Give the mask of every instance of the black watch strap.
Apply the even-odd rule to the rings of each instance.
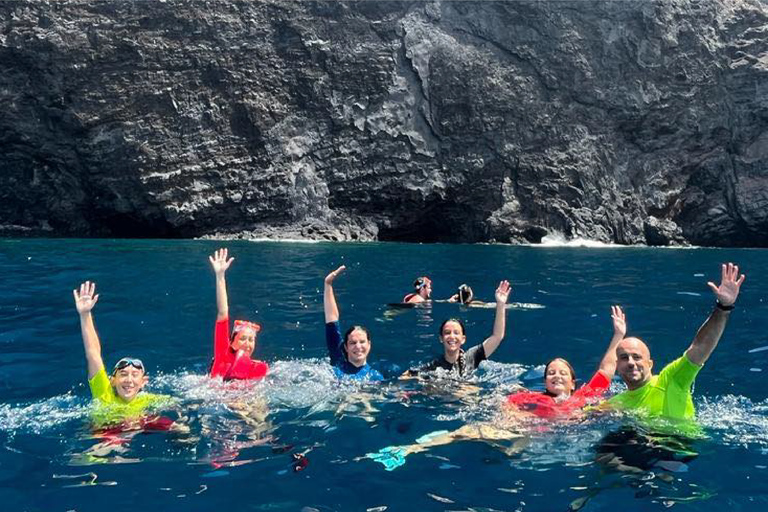
[[[717,301],[716,304],[716,308],[723,311],[731,311],[735,309],[735,304],[728,305],[724,305]]]

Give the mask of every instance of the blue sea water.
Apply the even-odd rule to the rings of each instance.
[[[768,504],[768,296],[768,252],[759,250],[528,247],[457,245],[227,242],[236,259],[228,274],[231,316],[262,323],[256,356],[271,363],[270,378],[256,385],[227,385],[205,378],[211,355],[215,309],[214,280],[206,257],[221,245],[220,241],[1,240],[0,348],[0,500],[7,511],[196,510],[394,511],[405,510],[544,511],[569,509],[642,511],[649,510],[763,510]],[[698,417],[707,437],[689,443],[697,458],[636,474],[619,473],[595,462],[598,443],[624,422],[614,417],[534,429],[511,456],[483,442],[456,443],[409,456],[405,465],[391,472],[364,455],[389,445],[405,445],[432,431],[455,429],[470,421],[491,420],[507,392],[519,384],[540,389],[543,363],[557,355],[569,359],[582,379],[592,374],[611,335],[610,304],[625,306],[630,333],[649,341],[657,370],[683,352],[715,302],[705,282],[719,279],[719,263],[736,261],[748,276],[736,309],[718,349],[698,377],[695,390]],[[474,378],[478,391],[457,393],[445,387],[392,380],[380,386],[359,388],[334,381],[326,356],[323,336],[322,281],[325,274],[343,263],[349,270],[335,284],[343,324],[364,323],[372,332],[371,362],[390,378],[441,353],[436,333],[441,320],[457,315],[467,323],[468,346],[482,341],[491,331],[494,310],[437,303],[427,308],[394,311],[385,304],[400,301],[417,275],[431,276],[436,298],[447,298],[461,282],[470,284],[479,298],[489,300],[500,278],[513,282],[506,340]],[[107,367],[126,354],[142,358],[149,368],[150,390],[179,397],[177,411],[190,433],[137,434],[117,454],[88,454],[101,441],[91,434],[85,363],[72,290],[85,279],[96,281],[100,297],[94,315]]]

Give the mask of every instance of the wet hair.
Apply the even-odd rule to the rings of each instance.
[[[369,332],[367,328],[361,325],[352,325],[344,334],[344,345],[346,345],[351,334],[353,332],[356,330],[360,330],[364,332],[369,342],[371,341],[371,337]]]
[[[465,327],[463,323],[460,319],[456,318],[450,318],[446,320],[440,325],[439,334],[441,338],[443,334],[443,330],[446,324],[450,322],[454,322],[460,325],[462,335],[466,335],[466,331]]]
[[[569,362],[562,358],[554,358],[548,362],[545,366],[544,373],[544,378],[546,382],[546,377],[548,373],[548,369],[551,364],[556,361],[559,361],[565,364],[569,370],[574,386],[574,392],[577,384],[577,379],[574,370],[572,366]],[[545,394],[553,396],[549,391],[545,389]]]
[[[458,289],[458,299],[460,303],[465,304],[471,302],[473,298],[473,293],[472,288],[465,284],[461,284]]]
[[[427,285],[427,284],[431,282],[429,278],[425,277],[419,277],[414,281],[413,285],[414,289],[419,290]]]

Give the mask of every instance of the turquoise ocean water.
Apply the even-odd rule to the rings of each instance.
[[[8,511],[191,510],[399,511],[404,510],[546,511],[553,510],[665,510],[763,510],[768,504],[768,300],[768,252],[760,250],[540,247],[449,245],[234,242],[225,244],[236,259],[228,275],[231,314],[262,323],[256,356],[271,363],[271,377],[258,385],[226,386],[205,377],[211,354],[215,309],[214,282],[207,258],[222,243],[203,241],[0,240],[0,258],[0,500]],[[695,392],[699,421],[707,437],[685,444],[697,456],[635,474],[619,473],[595,462],[601,438],[625,424],[616,417],[532,429],[513,455],[487,444],[466,441],[409,456],[405,465],[391,472],[363,456],[388,445],[408,444],[430,431],[455,429],[469,421],[490,421],[506,393],[518,385],[540,388],[543,363],[555,356],[566,357],[584,379],[593,372],[611,335],[609,305],[620,304],[626,309],[630,333],[649,341],[657,369],[682,354],[715,302],[705,282],[718,279],[720,262],[736,261],[747,275],[736,310],[719,347],[697,379]],[[361,389],[334,381],[326,359],[322,318],[322,278],[341,263],[349,269],[335,284],[344,325],[363,323],[372,331],[371,363],[389,377],[441,353],[436,333],[441,320],[457,315],[467,323],[468,346],[482,341],[491,331],[494,310],[437,303],[428,308],[399,311],[385,305],[402,299],[416,276],[427,275],[433,280],[435,298],[447,298],[461,282],[470,284],[480,299],[492,300],[496,283],[505,277],[513,283],[506,340],[474,378],[477,391],[457,393],[450,386],[393,381]],[[96,440],[88,423],[89,401],[84,356],[71,290],[86,278],[97,282],[100,298],[94,313],[107,367],[126,354],[143,358],[151,375],[150,390],[178,396],[178,411],[190,432],[142,434],[126,441],[119,452],[93,455]]]

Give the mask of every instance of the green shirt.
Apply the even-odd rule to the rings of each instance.
[[[694,380],[701,367],[691,361],[684,355],[666,366],[659,374],[652,377],[648,382],[638,389],[625,391],[611,398],[608,403],[617,409],[632,410],[646,416],[660,416],[675,420],[689,420],[694,418],[695,412],[691,393]]]
[[[94,402],[93,421],[98,425],[120,423],[126,420],[140,418],[150,412],[158,410],[172,402],[170,396],[139,392],[131,401],[127,402],[116,394],[103,366],[100,371],[89,380],[89,385]]]

